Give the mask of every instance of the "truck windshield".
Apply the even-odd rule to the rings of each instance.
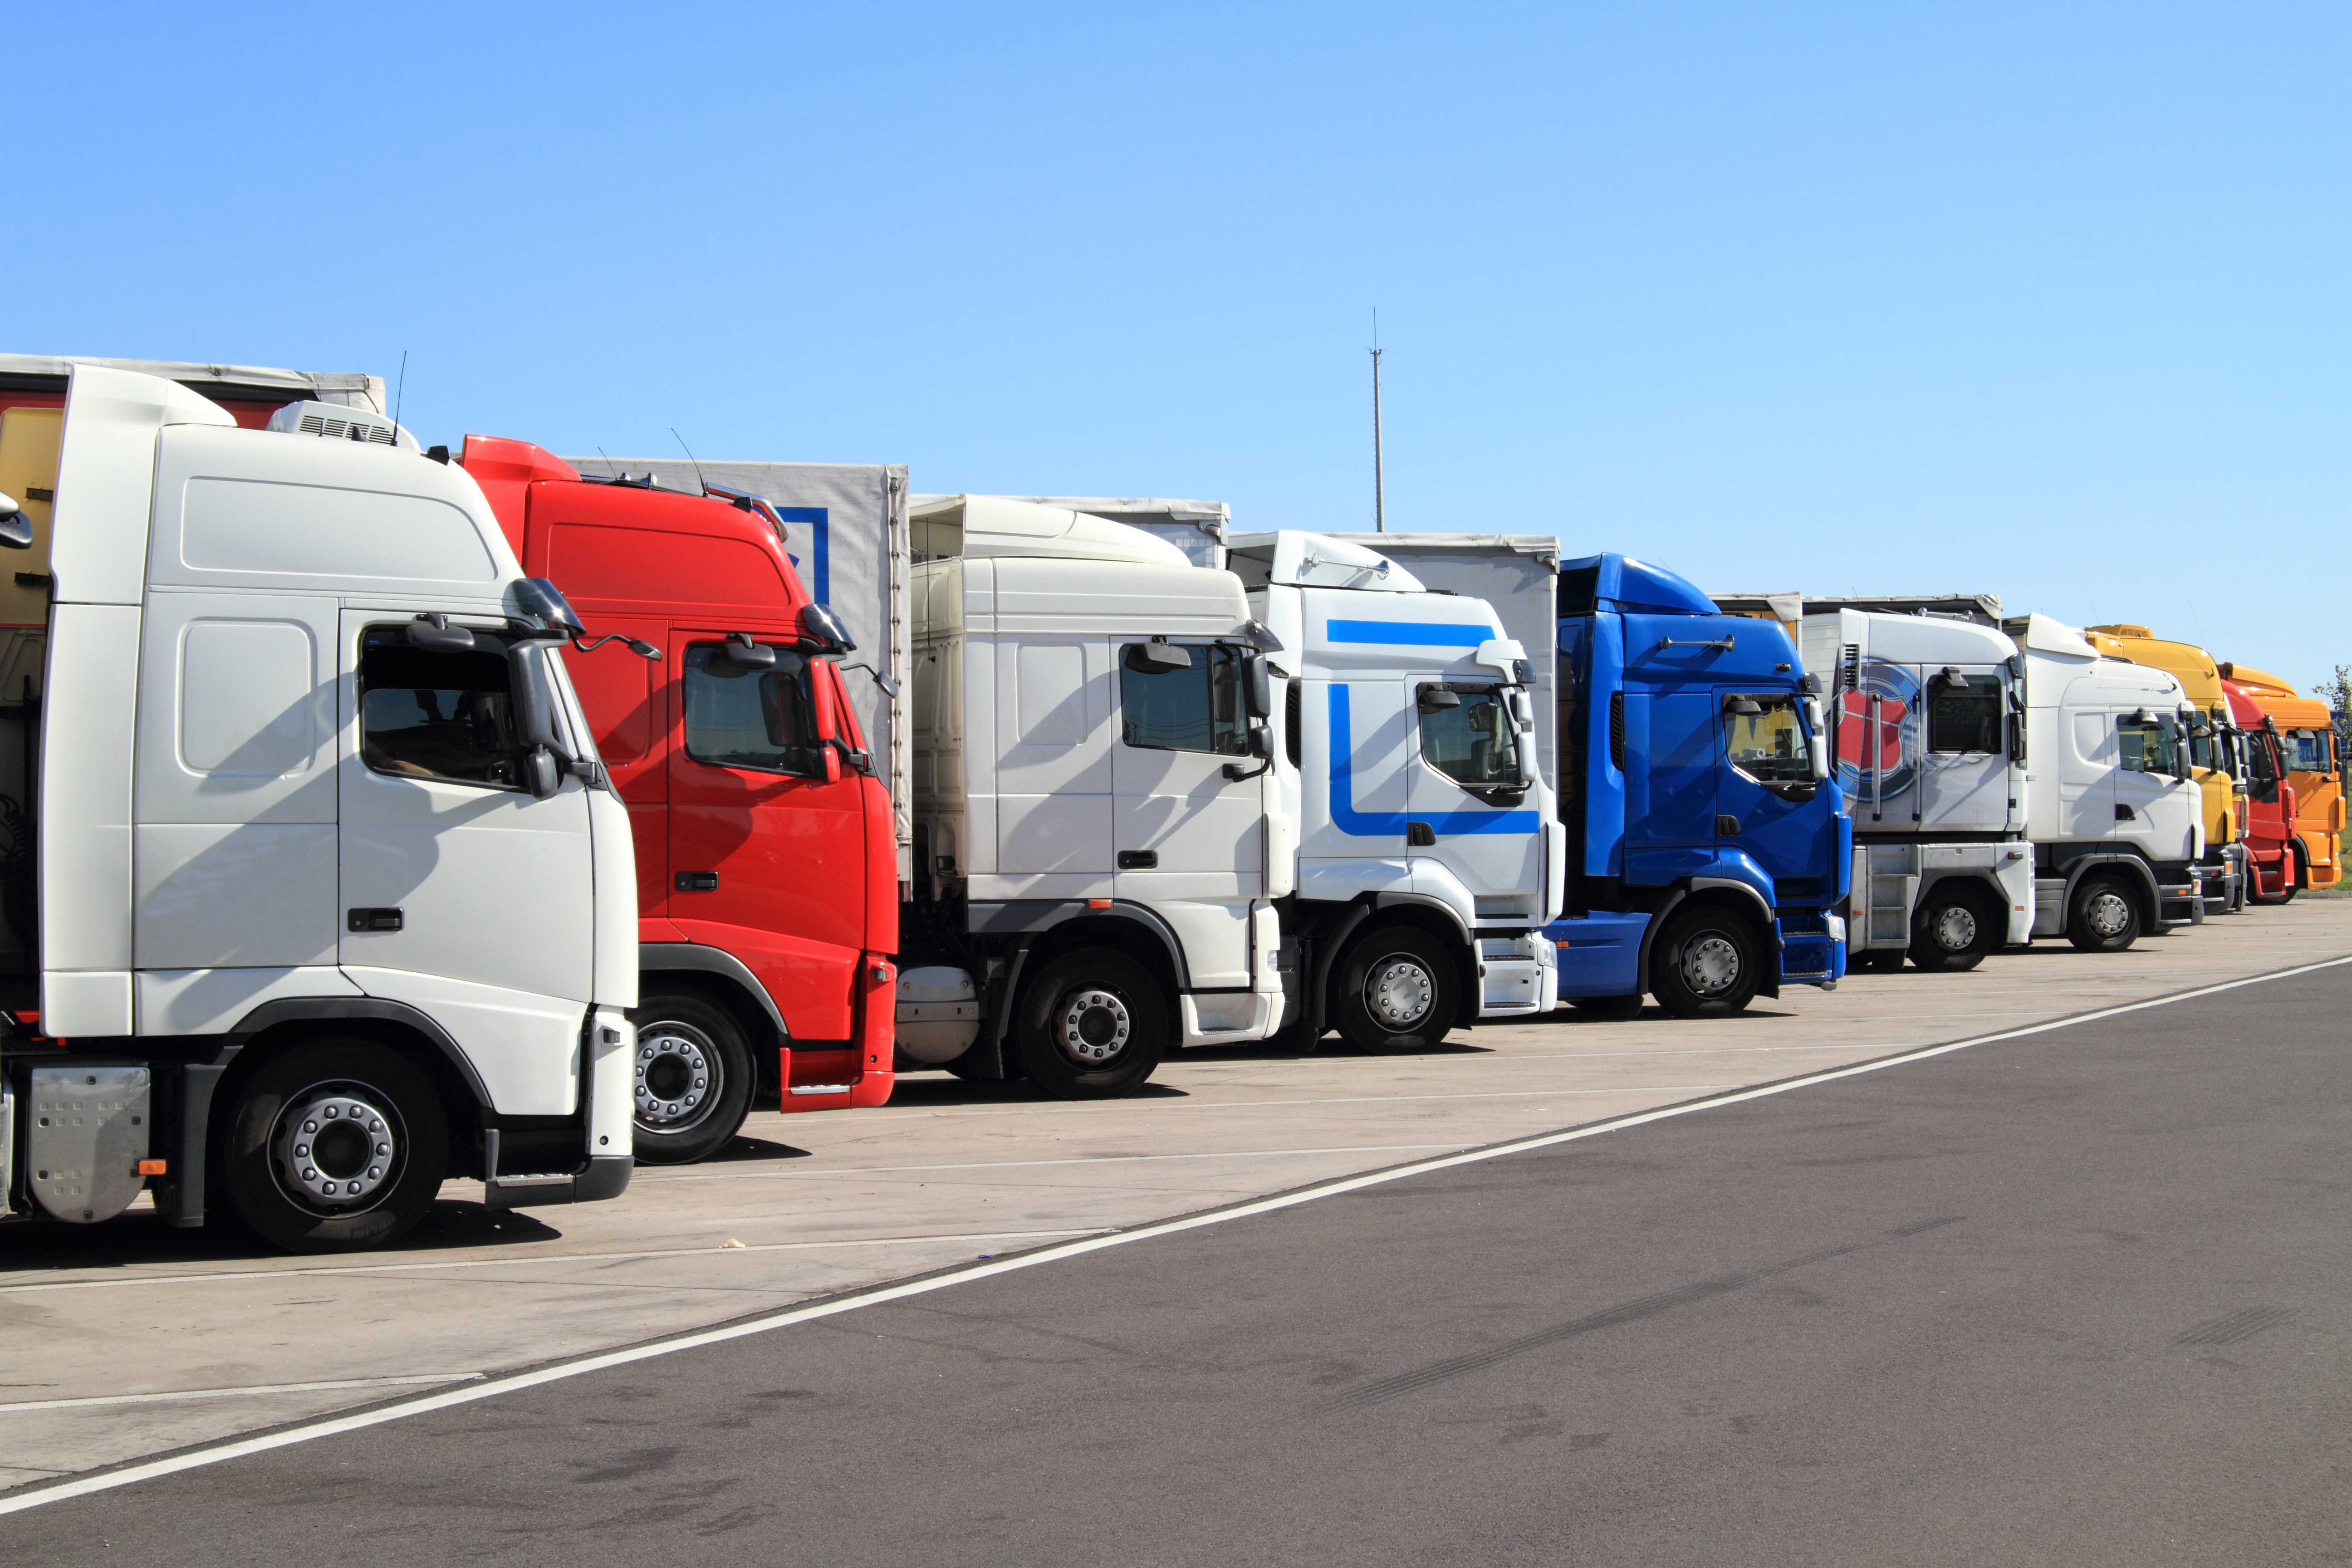
[[[1760,695],[1748,699],[1761,707],[1760,713],[1744,714],[1727,709],[1725,718],[1728,758],[1736,768],[1756,781],[1769,784],[1810,784],[1814,781],[1805,730],[1794,698]]]
[[[506,789],[521,788],[520,743],[513,715],[510,667],[504,654],[489,651],[435,652],[410,646],[404,626],[370,629],[363,643],[358,677],[361,755],[367,767],[380,773]]]
[[[2189,738],[2191,765],[2198,768],[2220,769],[2224,767],[2219,732],[2209,728],[2203,732],[2191,731]]]
[[[1120,674],[1122,740],[1129,747],[1204,752],[1238,757],[1248,753],[1247,721],[1243,711],[1240,652],[1228,645],[1186,645],[1192,663],[1173,668],[1147,660],[1140,647],[1129,647],[1122,660]]]
[[[2156,721],[2118,721],[2116,730],[2120,764],[2123,771],[2148,773],[2178,774],[2178,743],[2172,730]]]
[[[1963,676],[1964,685],[1954,686],[1940,673],[1931,679],[1927,717],[1928,751],[1938,753],[2000,753],[2004,749],[2003,700],[1999,678],[1989,675]]]
[[[1457,684],[1450,688],[1459,699],[1458,706],[1423,707],[1420,716],[1422,753],[1429,764],[1458,784],[1474,788],[1520,788],[1527,783],[1519,757],[1517,731],[1503,692],[1496,689],[1465,688]]]
[[[738,665],[727,658],[723,645],[699,644],[688,647],[684,668],[685,743],[689,758],[716,766],[807,777],[823,775],[803,656],[789,648],[775,647],[775,664],[765,668]]]
[[[2333,772],[2328,731],[2305,729],[2285,731],[2284,738],[2288,750],[2288,766],[2291,770],[2312,773]]]

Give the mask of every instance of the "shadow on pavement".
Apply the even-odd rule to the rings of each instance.
[[[279,1260],[303,1257],[323,1264],[357,1254],[289,1255],[258,1242],[232,1223],[217,1219],[198,1229],[173,1228],[152,1211],[133,1211],[104,1224],[83,1226],[40,1220],[16,1221],[0,1227],[0,1281],[20,1281],[24,1275],[58,1270],[114,1269],[140,1264]],[[369,1258],[395,1258],[404,1253],[546,1242],[561,1238],[562,1232],[528,1213],[488,1208],[480,1203],[444,1198],[433,1204],[416,1227],[393,1246],[369,1250]]]

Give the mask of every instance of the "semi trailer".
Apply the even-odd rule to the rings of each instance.
[[[148,1195],[169,1225],[195,1227],[222,1214],[289,1250],[379,1247],[417,1223],[447,1175],[478,1176],[492,1207],[527,1207],[615,1196],[633,1170],[628,1084],[636,976],[631,835],[561,662],[548,656],[584,629],[557,591],[523,574],[478,485],[382,416],[344,405],[289,402],[257,430],[172,379],[79,363],[68,367],[39,521],[10,492],[0,531],[45,602],[39,625],[8,627],[4,659],[16,683],[0,721],[33,770],[26,798],[6,803],[19,848],[37,844],[37,877],[11,879],[4,908],[26,961],[0,1041],[0,1189],[7,1213],[94,1224]]]

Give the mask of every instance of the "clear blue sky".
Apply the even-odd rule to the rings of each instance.
[[[706,457],[907,462],[918,489],[1223,498],[1246,526],[1369,527],[1371,503],[1366,349],[1375,305],[1387,349],[1389,516],[1402,528],[1557,531],[1573,552],[1615,548],[1657,559],[1708,587],[1990,591],[2076,623],[2134,618],[2307,685],[2352,651],[2344,618],[2352,13],[2337,5],[1951,5],[952,7],[14,7],[5,26],[13,130],[5,217],[6,349],[394,372],[408,349],[407,422],[427,441],[498,432],[563,450],[667,453],[673,425]]]

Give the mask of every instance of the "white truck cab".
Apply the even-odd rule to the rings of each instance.
[[[1134,528],[1066,510],[992,497],[957,495],[912,509],[913,796],[919,868],[915,897],[901,913],[906,983],[965,1009],[950,1028],[898,1031],[900,1051],[979,1079],[1025,1075],[1050,1092],[1080,1098],[1128,1092],[1146,1079],[1169,1046],[1256,1041],[1277,1026],[1282,997],[1275,897],[1288,890],[1287,826],[1271,816],[1268,642],[1231,572],[1197,568],[1175,546]]]
[[[1229,536],[1228,561],[1248,588],[1251,611],[1283,646],[1273,660],[1285,689],[1273,771],[1275,820],[1295,825],[1295,889],[1283,904],[1286,1025],[1304,1025],[1310,1039],[1333,1025],[1360,1047],[1434,1042],[1451,1027],[1486,1018],[1549,1015],[1558,1001],[1553,950],[1540,933],[1560,907],[1565,842],[1537,748],[1529,650],[1507,636],[1486,601],[1430,591],[1406,568],[1368,546],[1314,533],[1286,531]]]
[[[582,1201],[620,1193],[632,1171],[630,1057],[636,973],[635,862],[626,813],[607,785],[561,661],[546,654],[579,628],[552,586],[525,579],[477,484],[377,416],[297,404],[257,431],[172,381],[84,363],[71,372],[55,484],[47,625],[37,698],[8,717],[37,728],[38,929],[26,937],[38,977],[0,1052],[0,1171],[9,1212],[91,1223],[119,1214],[146,1187],[171,1224],[198,1226],[218,1205],[273,1244],[311,1251],[382,1245],[417,1222],[447,1174],[480,1175],[494,1207]]]
[[[2035,937],[2062,935],[2084,951],[2122,951],[2144,933],[2202,921],[2201,866],[2204,850],[2200,787],[2191,775],[2184,729],[2182,686],[2175,676],[2159,668],[2102,657],[2080,632],[2046,616],[2035,614],[2004,623],[2023,657],[2029,723],[2026,764],[2027,831],[2035,847]]]
[[[1854,837],[1853,905],[1848,941],[1853,968],[1900,969],[1906,956],[1920,969],[1970,969],[1998,947],[2029,942],[2036,910],[2033,845],[2027,839],[2026,731],[2023,667],[2009,637],[1993,627],[1948,615],[1878,613],[1843,608],[1802,616],[1799,641],[1802,664],[1830,695],[1836,768],[1852,813]]]

